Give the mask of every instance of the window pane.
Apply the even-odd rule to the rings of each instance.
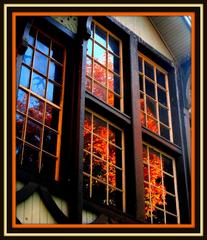
[[[54,179],[55,175],[55,168],[56,162],[56,158],[50,156],[44,153],[42,155],[41,168],[41,172],[40,172],[42,177],[45,178],[50,179]]]
[[[150,183],[156,186],[160,185],[161,183],[162,185],[162,174],[161,169],[153,166],[150,166]]]
[[[139,70],[138,68],[139,72],[143,72],[142,62],[142,58],[140,57],[138,57],[138,64]]]
[[[156,70],[157,78],[157,83],[163,87],[166,88],[165,83],[165,74],[164,74],[158,70]]]
[[[163,169],[164,171],[171,174],[172,176],[173,174],[173,169],[172,160],[169,158],[163,155],[162,154],[162,159]]]
[[[50,54],[50,56],[56,60],[57,61],[61,63],[63,63],[64,57],[64,52],[63,48],[54,42],[52,44],[52,48]]]
[[[25,86],[23,87],[29,88],[30,75],[30,71],[31,72],[29,68],[28,68],[23,65],[22,65],[20,77],[20,85]]]
[[[36,47],[36,48],[47,55],[49,54],[50,43],[50,39],[45,36],[39,32],[38,33]]]
[[[29,105],[28,115],[37,120],[41,122],[43,122],[44,105],[44,102],[37,98],[32,96],[30,96],[30,100]]]
[[[108,184],[109,184],[114,187],[116,187],[117,183],[116,182],[116,177],[118,177],[118,175],[120,176],[120,175],[119,173],[117,176],[118,170],[119,169],[114,168],[116,167],[109,164],[108,167]],[[120,187],[122,188],[122,183],[120,183],[119,186]]]
[[[118,209],[122,209],[122,192],[119,191],[113,188],[109,188],[109,205],[117,207]]]
[[[110,91],[108,91],[108,104],[118,109],[120,109],[120,97],[116,95]]]
[[[41,73],[45,75],[47,74],[48,58],[42,54],[36,51],[35,53],[34,68]]]
[[[23,115],[16,113],[16,136],[20,138],[24,137],[21,135],[23,135],[23,131],[25,123],[25,117]]]
[[[103,48],[96,44],[94,46],[94,57],[97,61],[105,66],[106,64],[106,52]]]
[[[92,183],[92,197],[94,200],[95,201],[98,203],[102,204],[106,204],[106,185],[96,180],[93,180]]]
[[[52,61],[50,63],[49,74],[49,78],[54,81],[55,81],[60,84],[62,84],[62,68],[61,66],[57,64]]]
[[[148,165],[146,164],[144,164],[144,181],[150,182],[149,181],[149,176],[148,169]]]
[[[86,83],[85,87],[87,91],[91,92],[92,90],[92,80],[91,79],[86,77]]]
[[[60,104],[60,98],[61,92],[60,87],[49,81],[48,83],[47,90],[47,99],[52,102],[58,105]]]
[[[162,104],[166,106],[167,106],[167,101],[166,92],[162,90],[159,88],[158,89],[158,101]]]
[[[155,224],[159,224],[164,223],[164,212],[157,209],[153,212],[153,223]]]
[[[164,174],[164,184],[166,188],[166,191],[173,194],[175,193],[174,186],[174,178],[166,174]]]
[[[39,124],[32,122],[34,121],[28,120],[27,123],[26,137],[26,141],[36,146],[36,147],[40,147],[41,142],[42,128]]]
[[[169,123],[168,114],[168,109],[164,108],[159,105],[159,117],[160,121],[166,125],[170,124]]]
[[[160,153],[151,148],[149,148],[149,160],[150,164],[151,164],[156,167],[160,169],[161,169],[161,160]]]
[[[93,132],[101,137],[105,139],[107,139],[107,123],[99,118],[98,119],[95,115],[94,117],[93,128]]]
[[[57,139],[57,134],[51,130],[45,127],[44,131],[44,135],[43,148],[44,150],[54,155],[56,155]]]
[[[86,111],[85,110],[85,114],[84,127],[85,128],[90,131],[92,131],[92,114]]]
[[[116,147],[110,144],[109,145],[109,158],[108,156],[109,163],[110,163],[119,167],[122,168],[122,151]]]
[[[105,47],[106,47],[106,32],[98,27],[99,26],[96,26],[95,31],[95,40],[101,44]]]
[[[94,82],[93,89],[93,94],[100,99],[106,102],[106,88],[105,88]]]
[[[17,102],[17,106],[16,106],[18,110],[24,113],[25,113],[27,108],[28,94],[24,91],[20,89],[18,91]]]
[[[113,55],[109,53],[108,56],[108,68],[112,71],[118,73],[116,74],[120,74],[120,62],[119,58],[114,55]]]
[[[91,39],[89,39],[87,45],[87,54],[90,56],[92,56],[92,45],[93,43]]]
[[[90,167],[91,163],[90,165],[90,159],[91,155],[88,153],[84,151],[83,156],[83,171],[89,174],[90,174]]]
[[[147,97],[146,99],[147,109],[147,114],[155,118],[157,117],[156,110],[156,102],[151,99]]]
[[[46,125],[56,130],[58,129],[59,117],[59,110],[55,108],[48,104],[46,106],[45,122]]]
[[[106,162],[94,157],[92,159],[92,176],[97,178],[102,181],[106,182],[107,168]]]
[[[93,136],[93,154],[102,159],[107,160],[107,142],[102,139],[101,138],[94,135]]]
[[[105,86],[106,86],[106,69],[101,66],[101,65],[94,62],[94,70],[93,75],[94,73],[94,79],[100,83],[101,84]]]
[[[160,135],[169,140],[170,140],[170,135],[169,128],[166,127],[161,124],[160,125]]]
[[[36,30],[33,28],[31,28],[29,34],[28,42],[30,45],[34,45],[36,33]]]
[[[144,94],[140,93],[140,108],[143,112],[145,108],[144,98]]]
[[[83,191],[84,197],[89,198],[90,196],[90,178],[89,177],[84,175],[83,178]]]
[[[176,214],[176,202],[175,197],[168,194],[166,196],[166,203],[167,201],[166,207],[166,211],[168,211],[168,212]]]
[[[141,122],[142,126],[146,126],[146,114],[142,112],[141,113]]]
[[[145,78],[145,82],[146,94],[147,94],[152,97],[155,98],[155,85],[151,82],[146,79]]]
[[[28,47],[23,57],[23,62],[28,65],[31,66],[32,62],[33,53],[33,49],[29,47]]]
[[[145,75],[154,80],[154,69],[152,65],[146,62],[144,62],[145,70]]]
[[[46,80],[46,79],[38,74],[37,74],[33,72],[32,77],[31,90],[37,94],[43,97],[45,96]]]
[[[91,78],[92,74],[92,60],[91,59],[87,57],[86,62],[86,75],[90,76]]]
[[[21,140],[20,142],[17,138],[16,143],[16,161],[17,165],[21,165],[22,151],[22,149],[23,145]]]
[[[164,207],[163,195],[162,186],[160,185],[158,185],[158,187],[151,186],[151,202],[154,204],[152,205],[160,208],[163,209]]]
[[[156,120],[148,116],[147,117],[147,128],[148,128],[153,132],[158,133],[158,124]]]
[[[25,170],[29,172],[35,174],[33,173],[37,174],[39,171],[39,165],[38,167],[39,161],[39,151],[33,148],[26,145],[24,147],[23,162],[23,166]]]
[[[169,224],[177,224],[178,222],[177,221],[177,217],[173,216],[169,214],[166,214],[166,223]]]
[[[110,72],[108,72],[108,79],[107,77],[108,81],[108,85],[109,89],[110,89],[115,92],[115,93],[120,94],[120,77],[117,76],[117,75]]]
[[[144,162],[148,162],[147,159],[148,159],[147,154],[147,146],[145,145],[143,145],[143,160]]]
[[[143,77],[140,73],[139,76],[139,88],[141,91],[145,91],[143,89]]]
[[[91,132],[85,129],[84,130],[84,149],[88,151],[89,152],[91,152]]]
[[[115,54],[119,56],[119,41],[118,41],[115,39],[110,35],[109,36],[109,44],[108,49]]]
[[[113,126],[109,125],[109,141],[114,144],[120,147],[121,147],[122,143],[121,140],[122,142],[122,138],[121,136],[122,134],[120,130]]]

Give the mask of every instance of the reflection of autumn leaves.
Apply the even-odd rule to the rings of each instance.
[[[114,187],[116,187],[116,168],[110,164],[108,164],[108,174],[107,173],[107,161],[113,164],[117,163],[116,162],[116,149],[115,147],[111,147],[109,152],[109,146],[108,148],[109,142],[107,145],[107,141],[106,141],[102,139],[107,139],[107,127],[103,126],[95,126],[95,122],[93,128],[94,129],[98,129],[98,132],[96,132],[100,137],[93,135],[93,156],[94,154],[93,161],[93,176],[98,178],[101,180],[106,182],[107,176],[108,175],[108,183]],[[84,147],[86,151],[90,152],[91,150],[91,133],[92,129],[91,122],[87,119],[85,119],[84,126],[85,127],[84,132]],[[108,129],[110,137],[110,138],[114,143],[115,141],[115,134],[109,129]],[[96,156],[100,157],[98,158],[94,157]]]
[[[158,133],[158,129],[157,122],[153,117],[152,119],[153,115],[149,107],[148,106],[147,111],[148,116],[152,116],[151,117],[147,117],[147,119],[145,119],[146,117],[144,113],[142,111],[141,114],[141,123],[143,126],[147,126],[147,128],[151,130],[153,132]],[[140,108],[143,109],[144,109],[144,99],[141,99],[139,100],[140,104]]]
[[[44,121],[43,120],[44,107],[44,103],[40,103],[39,105],[32,107],[31,106],[28,110],[28,115],[32,118],[40,122]],[[52,107],[47,106],[47,110],[45,116],[45,123],[49,126],[51,125],[52,119]],[[24,101],[17,101],[17,109],[21,112],[26,112],[26,100],[22,100]],[[19,117],[16,121],[17,126],[22,126],[24,121],[20,118]],[[37,129],[35,128],[27,127],[27,132],[30,133],[34,132],[35,133]]]
[[[145,193],[145,218],[147,219],[151,217],[151,215],[156,218],[156,207],[161,207],[162,209],[162,206],[167,205],[165,198],[166,194],[166,190],[162,182],[161,161],[160,156],[159,156],[154,153],[150,153],[150,163],[152,166],[150,165],[150,170],[145,164],[144,167],[144,179],[148,181],[149,177],[148,169],[150,172],[150,184],[145,183],[144,185]],[[146,152],[144,152],[143,157],[145,162],[147,162],[147,157]]]
[[[108,71],[108,73],[104,67],[94,61],[93,68],[93,78],[100,84],[98,84],[94,81],[93,85],[93,89],[91,89],[91,81],[86,80],[86,89],[93,92],[94,95],[100,99],[108,103],[109,105],[114,106],[114,94],[106,89],[108,84],[108,88],[114,91],[114,75]],[[92,68],[92,63],[91,61],[87,61],[86,66],[86,74],[89,76],[91,76]],[[112,61],[108,58],[108,69],[113,69],[113,65]],[[107,95],[107,90],[108,92],[108,98]]]

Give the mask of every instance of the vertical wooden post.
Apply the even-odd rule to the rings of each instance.
[[[136,38],[131,33],[130,38],[130,49],[131,77],[131,81],[132,115],[132,123],[133,141],[134,149],[133,147],[134,166],[134,170],[136,186],[136,218],[140,220],[140,221],[144,221],[144,180],[143,176],[142,143],[142,134],[141,119],[141,115],[139,101],[140,96],[139,92],[139,88],[138,61],[138,43]]]

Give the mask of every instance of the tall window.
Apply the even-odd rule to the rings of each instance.
[[[150,145],[143,143],[143,153],[144,175],[145,203],[145,219],[150,223],[179,223],[178,197],[177,197],[175,164],[175,160],[169,156],[155,148]]]
[[[139,66],[139,71],[140,93],[141,122],[141,124],[149,129],[153,132],[158,134],[163,137],[171,141],[173,141],[171,120],[170,103],[169,99],[168,80],[167,72],[159,66],[140,53],[138,58]]]
[[[62,120],[63,98],[64,86],[66,53],[65,48],[35,27],[32,27],[29,36],[29,45],[23,57],[20,73],[20,79],[17,96],[16,111],[16,146],[17,164],[21,166],[28,171],[34,174],[40,173],[44,176],[58,180],[59,176],[59,169],[61,137]]]
[[[91,198],[100,203],[117,207],[125,212],[125,204],[124,181],[124,138],[123,131],[119,128],[110,122],[96,114],[88,110],[85,111],[84,134],[84,152],[83,163],[84,185],[84,193],[87,198]]]
[[[88,41],[87,54],[86,77],[86,90],[90,92],[98,98],[111,106],[123,111],[123,94],[122,67],[122,47],[120,39],[119,39],[101,25],[94,21],[93,20],[91,33],[91,37]]]

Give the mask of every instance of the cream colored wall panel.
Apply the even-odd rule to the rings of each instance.
[[[26,201],[17,205],[17,217],[20,221],[21,223],[26,224],[55,224],[56,222],[45,206],[40,197],[38,193],[34,193],[33,195],[29,197]],[[68,216],[68,211],[67,202],[59,198],[53,196],[53,198],[57,205],[63,213],[67,216]]]
[[[146,42],[161,53],[166,57],[171,60],[173,60],[172,56],[169,51],[160,37],[158,33],[153,26],[148,17],[143,17],[121,16],[117,16],[114,18],[123,24],[140,37]]]
[[[97,217],[97,215],[91,212],[84,210],[82,212],[82,223],[84,224],[88,224],[93,222]]]

